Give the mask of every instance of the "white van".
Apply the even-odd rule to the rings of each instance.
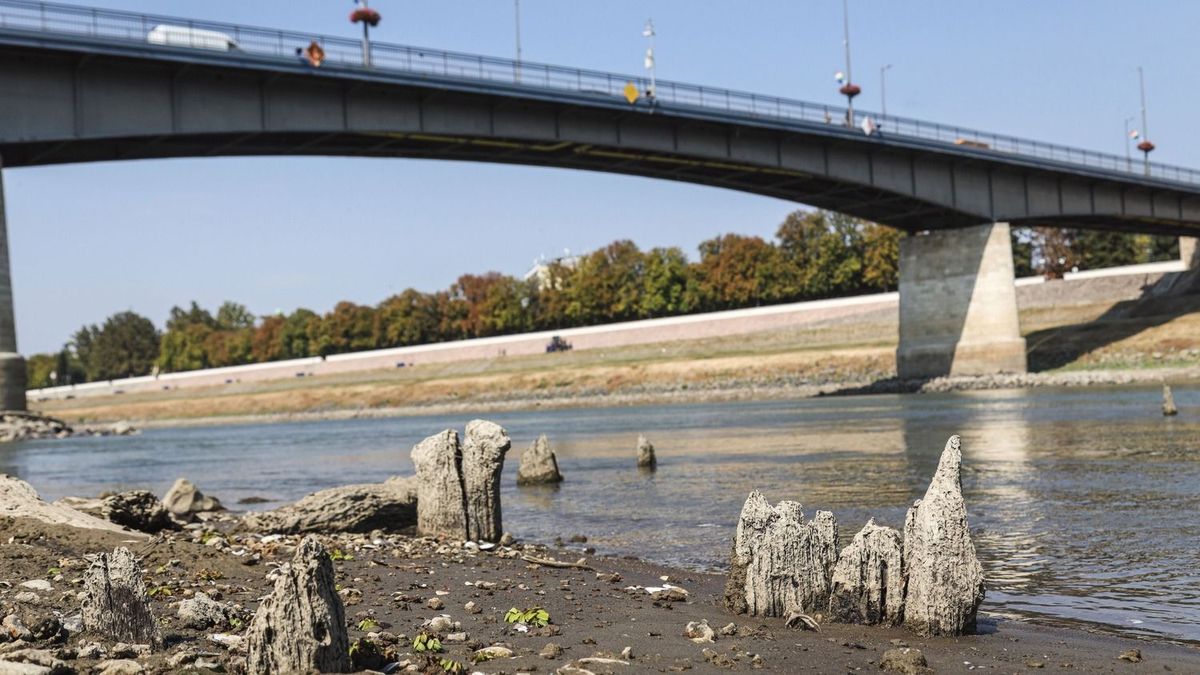
[[[176,47],[181,47],[220,51],[239,50],[238,44],[229,35],[217,31],[162,24],[154,27],[147,35],[147,41],[152,44]]]

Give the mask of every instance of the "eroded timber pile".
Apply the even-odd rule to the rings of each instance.
[[[482,420],[475,420],[466,425],[465,442],[461,443],[456,431],[448,430],[427,438],[413,448],[411,456],[416,468],[417,490],[417,529],[420,534],[466,540],[497,541],[503,533],[500,494],[500,478],[505,455],[512,445],[507,433],[501,426]]]

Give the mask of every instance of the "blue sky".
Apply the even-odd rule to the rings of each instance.
[[[19,343],[25,353],[56,350],[77,327],[129,308],[162,323],[171,305],[196,300],[209,307],[233,298],[260,315],[303,305],[324,312],[341,299],[373,304],[409,285],[426,291],[445,287],[463,272],[523,273],[537,256],[592,249],[617,238],[631,238],[643,247],[677,245],[693,256],[698,242],[726,231],[771,236],[792,203],[714,189],[646,179],[560,170],[428,161],[321,158],[221,158],[89,164],[4,171]],[[873,110],[879,107],[879,68],[887,63],[888,112],[1122,154],[1124,118],[1139,114],[1136,66],[1146,67],[1150,130],[1158,161],[1198,167],[1193,68],[1200,3],[1013,0],[987,2],[850,0],[855,79],[865,89],[857,105]],[[646,18],[655,19],[659,77],[839,104],[833,74],[843,67],[839,0],[762,0],[735,2],[692,0],[522,0],[522,41],[526,60],[639,74],[645,42],[640,33]],[[384,17],[374,39],[508,57],[514,53],[513,0],[373,0]],[[356,36],[347,18],[352,2],[280,0],[95,0],[95,6]]]

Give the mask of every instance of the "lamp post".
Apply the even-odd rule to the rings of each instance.
[[[851,53],[849,35],[848,10],[848,0],[843,0],[844,40],[846,71],[844,77],[844,82],[838,91],[847,98],[848,104],[846,124],[852,129],[855,125],[854,120],[853,99],[861,92],[861,88],[853,82],[851,66]],[[843,78],[839,76],[839,83]]]
[[[515,81],[519,84],[521,80],[521,65],[522,59],[521,36],[520,0],[514,0],[515,37],[516,49]]]
[[[363,65],[367,67],[371,66],[371,56],[369,34],[369,28],[377,26],[381,19],[380,13],[368,6],[368,0],[355,0],[356,9],[350,15],[350,21],[353,23],[361,23],[363,27],[362,50],[363,48]]]
[[[1136,119],[1135,117],[1128,117],[1124,119],[1125,143],[1125,150],[1127,167],[1127,171],[1132,172],[1132,165],[1130,144],[1130,140],[1138,136],[1139,132],[1130,129],[1130,123]]]
[[[886,88],[885,84],[886,80],[886,72],[893,67],[892,64],[888,64],[880,68],[881,115],[885,117],[887,116],[886,102]]]
[[[652,19],[648,19],[643,30],[642,35],[649,39],[649,46],[647,50],[644,62],[644,67],[650,71],[651,82],[649,95],[652,100],[656,98],[656,63],[654,51],[656,33],[653,24]]]
[[[1138,69],[1141,103],[1141,109],[1142,125],[1141,134],[1143,139],[1136,147],[1144,153],[1144,169],[1145,175],[1149,176],[1151,172],[1149,160],[1149,154],[1155,149],[1155,145],[1149,140],[1149,136],[1147,123],[1144,80],[1143,68],[1139,65]]]

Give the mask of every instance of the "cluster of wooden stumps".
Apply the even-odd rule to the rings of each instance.
[[[724,604],[733,612],[761,616],[777,616],[809,623],[816,617],[843,623],[895,625],[903,624],[921,635],[958,635],[974,631],[977,610],[984,597],[983,573],[970,536],[960,481],[961,452],[959,436],[950,437],[928,490],[908,511],[903,533],[870,521],[839,554],[837,525],[831,513],[819,511],[811,521],[806,521],[799,502],[784,501],[772,507],[758,491],[752,492],[742,510],[733,547]]]

